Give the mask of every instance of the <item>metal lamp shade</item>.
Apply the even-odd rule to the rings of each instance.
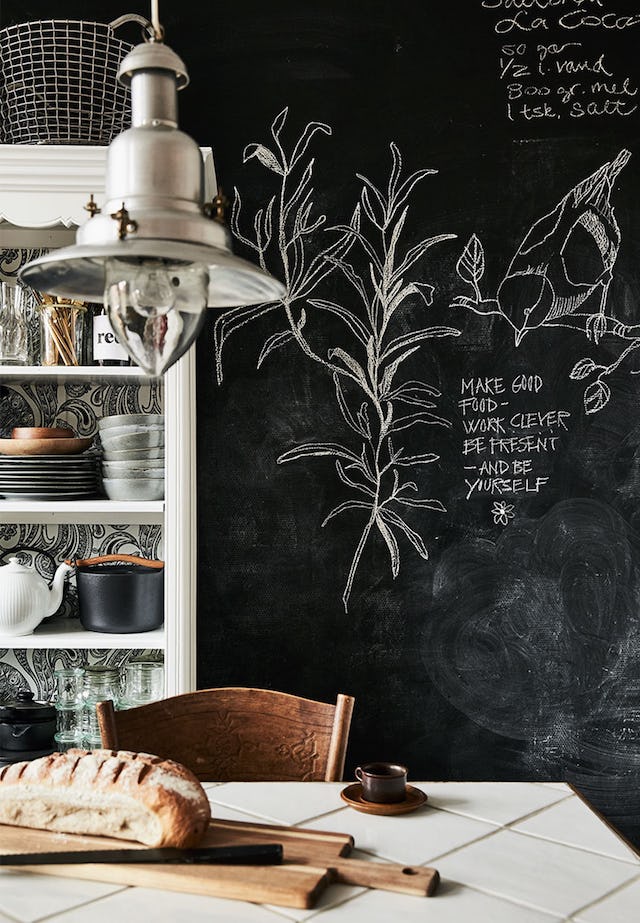
[[[245,304],[256,304],[277,300],[282,297],[285,288],[275,278],[225,249],[209,247],[166,238],[161,240],[139,240],[132,238],[123,241],[100,245],[80,244],[52,251],[25,265],[19,273],[21,281],[40,291],[78,300],[103,302],[106,274],[105,268],[107,259],[132,259],[138,261],[148,259],[167,260],[167,252],[171,252],[171,262],[200,263],[208,267],[209,278],[207,306],[211,308],[222,308]]]
[[[101,210],[91,205],[92,216],[77,230],[76,245],[53,251],[22,267],[20,280],[42,292],[90,302],[105,301],[116,337],[139,366],[152,375],[160,375],[183,354],[201,329],[205,308],[257,304],[280,299],[285,289],[273,276],[232,253],[230,233],[222,222],[205,214],[203,199],[204,178],[201,152],[196,142],[177,128],[177,90],[189,81],[184,64],[174,52],[160,42],[154,41],[135,47],[120,65],[119,80],[131,84],[132,126],[115,138],[107,150],[106,200]],[[155,305],[153,293],[160,293]]]

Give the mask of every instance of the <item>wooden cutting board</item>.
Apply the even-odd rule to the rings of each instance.
[[[282,843],[284,850],[284,864],[274,866],[97,864],[78,864],[47,866],[19,866],[20,871],[161,889],[307,909],[313,907],[320,894],[331,881],[402,892],[420,896],[430,896],[436,889],[439,877],[435,869],[366,861],[348,858],[355,842],[349,834],[318,831],[301,828],[216,820],[211,822],[208,832],[200,846],[239,845],[247,843]],[[7,855],[20,853],[113,848],[135,848],[138,844],[109,838],[56,833],[0,824],[0,853]]]

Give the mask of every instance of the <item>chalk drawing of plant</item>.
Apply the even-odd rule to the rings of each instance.
[[[455,297],[452,306],[487,315],[499,315],[512,326],[516,347],[534,330],[560,327],[581,330],[596,346],[606,334],[627,342],[618,358],[607,364],[599,364],[590,357],[584,357],[575,364],[568,376],[574,381],[592,379],[586,386],[583,397],[585,412],[590,415],[599,411],[611,400],[611,389],[606,380],[640,347],[640,325],[627,325],[608,313],[608,297],[622,236],[610,201],[615,181],[631,156],[630,150],[622,149],[612,161],[605,163],[573,187],[553,208],[530,227],[512,259],[494,298],[483,296],[480,286],[485,270],[485,253],[481,242],[475,233],[470,237],[457,263],[457,275],[467,284],[467,290]]]
[[[233,235],[255,251],[261,266],[283,279],[287,292],[279,302],[233,309],[220,316],[214,327],[217,376],[221,384],[223,347],[231,334],[257,318],[276,311],[285,325],[266,339],[258,358],[258,367],[274,352],[293,342],[332,376],[338,409],[350,438],[344,441],[314,441],[298,445],[278,456],[278,465],[318,456],[332,459],[338,479],[348,490],[348,496],[327,514],[321,526],[348,512],[362,516],[362,530],[351,559],[342,598],[346,612],[356,574],[372,534],[380,534],[388,550],[394,579],[400,571],[400,536],[407,540],[424,560],[429,556],[424,539],[403,517],[408,508],[445,512],[441,500],[419,496],[418,484],[401,476],[401,469],[415,469],[434,463],[440,457],[432,451],[409,455],[401,443],[405,431],[417,426],[451,427],[450,421],[435,413],[440,392],[428,382],[400,375],[406,362],[429,338],[459,336],[461,331],[449,326],[423,324],[406,333],[411,311],[423,314],[433,303],[434,286],[423,281],[419,265],[432,246],[456,236],[448,233],[425,238],[407,248],[402,246],[402,234],[409,211],[408,201],[416,185],[436,170],[422,169],[403,177],[402,158],[396,143],[390,143],[391,169],[385,189],[360,174],[361,194],[348,223],[327,226],[326,215],[316,214],[312,182],[314,159],[306,156],[311,139],[317,134],[332,135],[329,125],[311,121],[288,154],[282,138],[288,112],[285,108],[272,123],[270,146],[254,143],[245,147],[243,161],[256,159],[277,178],[279,189],[251,219],[251,232],[241,230],[242,197],[235,188],[231,224]],[[346,340],[321,351],[310,328],[320,323],[326,337],[328,315],[335,317]],[[345,292],[338,301],[321,297],[319,286],[330,273],[342,276]],[[312,251],[309,240],[319,232],[333,241]],[[267,267],[267,257],[273,254],[274,264]]]

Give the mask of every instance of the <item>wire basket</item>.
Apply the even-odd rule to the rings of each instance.
[[[148,28],[150,24],[138,14],[126,14],[108,24],[87,21],[47,20],[27,22],[0,29],[0,142],[12,144],[87,144],[108,145],[114,137],[131,125],[130,91],[117,80],[118,65],[133,46],[118,39],[113,31],[125,22],[135,21]]]

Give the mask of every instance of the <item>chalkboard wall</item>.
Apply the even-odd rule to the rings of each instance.
[[[182,127],[202,145],[212,145],[239,253],[264,265],[288,285],[286,303],[212,316],[198,343],[199,685],[263,685],[330,701],[341,690],[357,697],[346,773],[365,757],[407,761],[412,778],[571,780],[631,838],[640,843],[640,378],[640,211],[640,64],[640,5],[624,0],[487,0],[312,3],[240,1],[203,7],[193,2],[160,6],[169,44],[184,57],[192,82],[180,98]],[[86,16],[85,4],[1,3],[3,24],[29,18]],[[107,20],[124,11],[113,3],[97,3],[91,14]]]

